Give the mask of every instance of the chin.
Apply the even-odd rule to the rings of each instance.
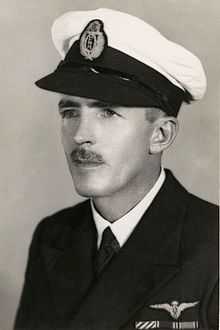
[[[101,189],[97,189],[97,187],[84,186],[80,185],[82,186],[75,186],[75,189],[77,193],[83,197],[103,197],[105,196],[105,192]]]
[[[91,182],[80,180],[80,182],[76,182],[76,179],[74,183],[74,184],[76,192],[80,195],[84,197],[105,197],[111,195],[111,190],[108,184],[103,182],[99,182],[98,180]]]
[[[111,190],[112,186],[110,178],[101,172],[99,170],[99,172],[95,170],[96,171],[77,171],[79,172],[73,171],[71,172],[73,181],[75,188],[76,192],[80,195],[84,197],[103,197],[108,196]]]

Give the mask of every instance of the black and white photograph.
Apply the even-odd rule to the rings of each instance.
[[[218,206],[219,202],[219,138],[220,80],[219,51],[220,29],[220,3],[216,0],[208,2],[200,0],[93,0],[38,0],[21,1],[9,0],[1,4],[1,73],[0,78],[1,94],[1,171],[0,272],[0,330],[89,330],[182,329],[219,330],[219,255],[218,251],[219,241]]]

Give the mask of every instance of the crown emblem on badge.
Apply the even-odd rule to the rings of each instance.
[[[107,37],[104,31],[104,24],[101,20],[97,19],[90,21],[86,27],[81,34],[80,39],[80,52],[83,57],[88,60],[92,61],[100,56],[104,50],[104,49],[107,44]]]

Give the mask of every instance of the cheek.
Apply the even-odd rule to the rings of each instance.
[[[110,140],[112,144],[112,148],[110,148],[111,157],[114,164],[123,175],[123,171],[126,172],[130,171],[137,170],[143,167],[147,157],[148,142],[149,138],[146,130],[138,131],[136,130],[134,131],[123,132],[117,139],[115,134],[112,135],[114,139]]]
[[[72,151],[74,143],[73,136],[73,130],[69,128],[66,124],[65,126],[62,122],[61,127],[61,140],[64,150],[68,153]]]

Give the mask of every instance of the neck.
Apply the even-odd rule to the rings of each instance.
[[[143,199],[145,195],[149,192],[156,182],[160,174],[160,168],[158,168],[152,176],[145,181],[143,179],[138,185],[138,182],[136,186],[126,187],[126,189],[117,192],[110,196],[102,197],[94,197],[93,200],[95,206],[98,212],[108,221],[112,223],[120,218],[130,211],[136,205]]]

